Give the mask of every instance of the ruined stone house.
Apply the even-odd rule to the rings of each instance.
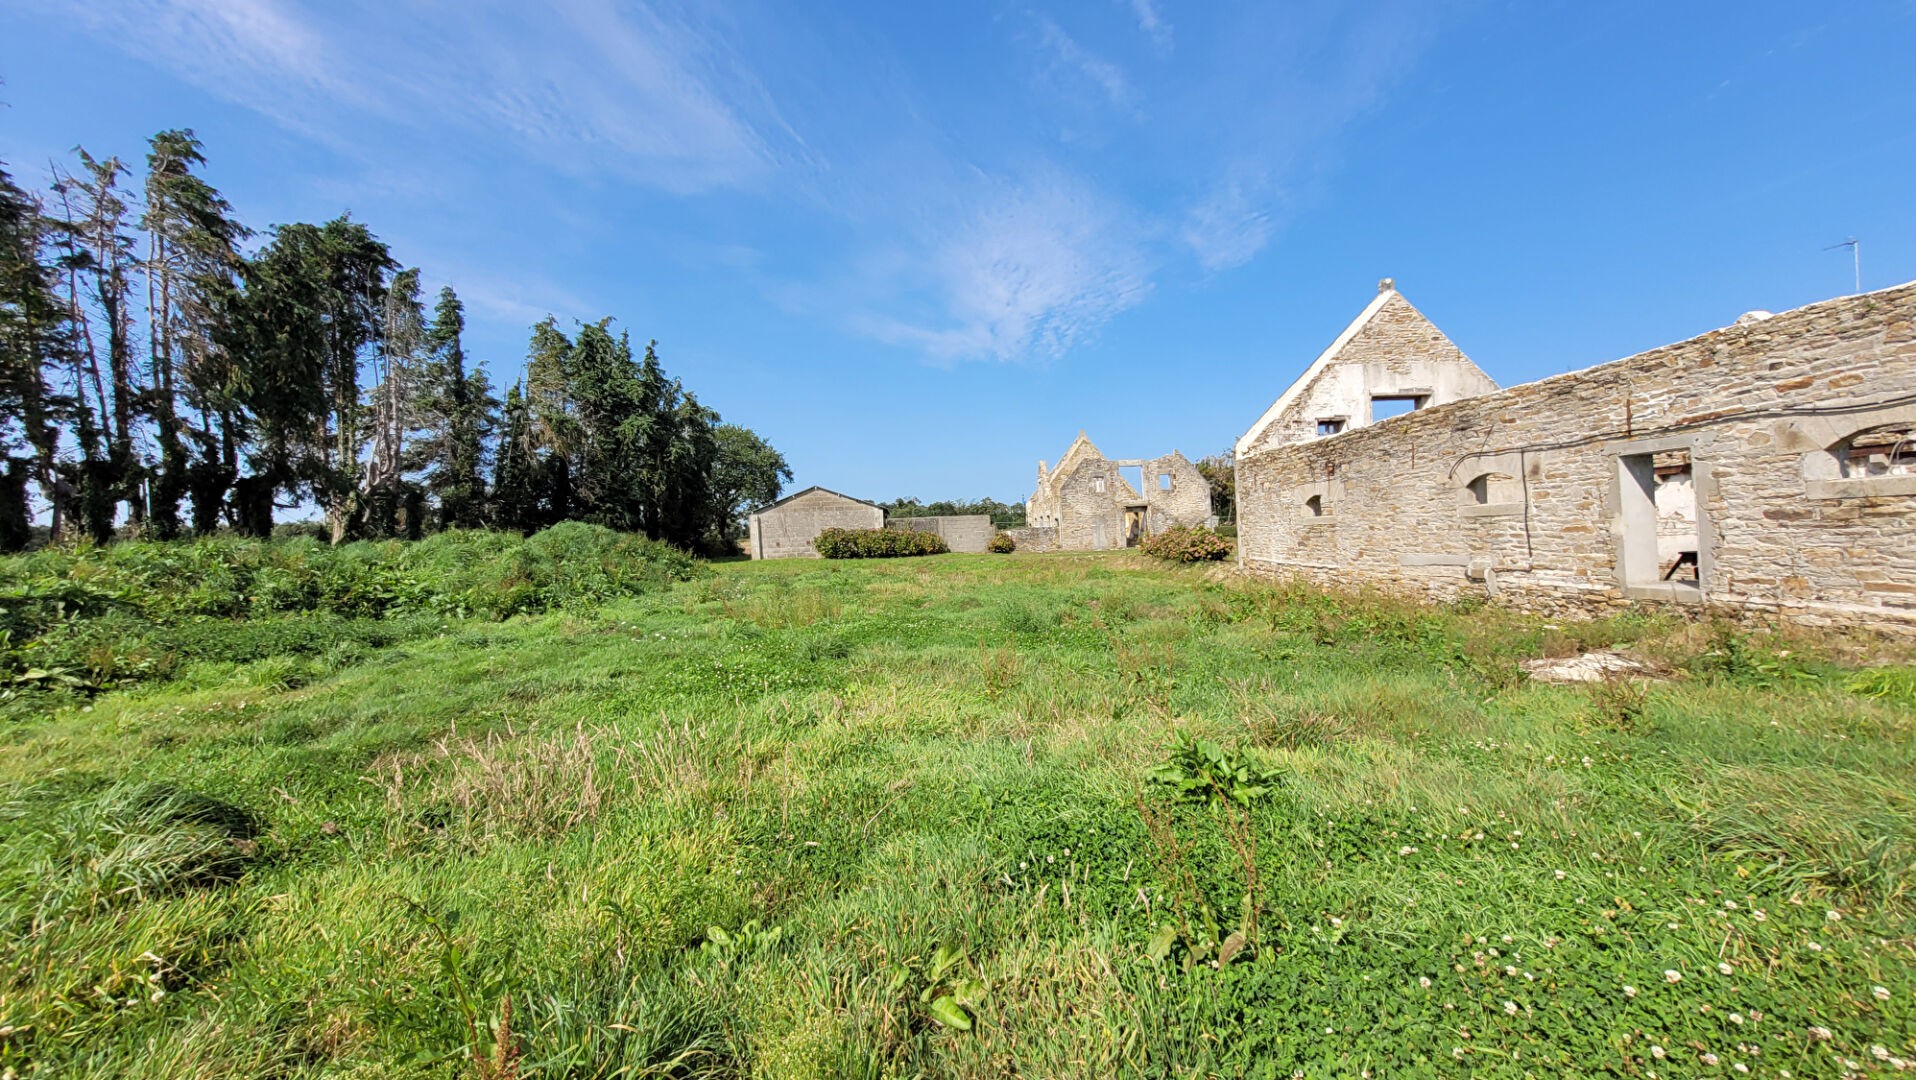
[[[1396,415],[1498,390],[1498,386],[1396,289],[1391,279],[1382,280],[1375,298],[1276,400],[1238,442],[1234,450],[1238,458],[1276,446],[1308,441],[1360,428]]]
[[[1100,550],[1137,546],[1146,537],[1178,525],[1213,525],[1208,483],[1191,461],[1174,449],[1169,455],[1147,459],[1109,459],[1081,432],[1054,469],[1040,460],[1036,488],[1027,503],[1027,527],[1010,531],[1022,550]]]
[[[1695,338],[1587,369],[1428,407],[1381,424],[1302,442],[1267,438],[1255,427],[1238,446],[1239,561],[1246,569],[1306,576],[1329,584],[1382,584],[1445,600],[1472,595],[1551,614],[1597,614],[1635,602],[1780,615],[1802,622],[1916,630],[1916,282],[1775,314],[1758,313]]]
[[[876,504],[854,498],[814,485],[767,506],[748,518],[747,552],[752,559],[768,559],[818,556],[812,545],[814,539],[827,528],[877,529],[885,526],[885,511]]]

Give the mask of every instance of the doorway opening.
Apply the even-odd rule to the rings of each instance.
[[[1619,457],[1619,568],[1622,584],[1628,589],[1669,593],[1673,599],[1692,594],[1701,587],[1701,534],[1693,464],[1688,447]]]
[[[1137,547],[1143,539],[1146,508],[1142,506],[1126,507],[1123,514],[1124,547]]]

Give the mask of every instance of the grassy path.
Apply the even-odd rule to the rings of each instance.
[[[0,727],[0,882],[6,958],[0,972],[0,1061],[23,1076],[1272,1076],[1844,1075],[1916,1058],[1912,901],[1916,699],[1853,692],[1839,642],[1709,638],[1707,629],[1634,617],[1581,626],[1248,585],[1116,556],[952,556],[876,563],[733,564],[634,601],[500,623],[465,621],[386,647],[190,668],[179,678]],[[1175,798],[1148,777],[1171,753],[1173,731],[1213,742],[1280,781],[1246,813]],[[1693,670],[1642,689],[1541,687],[1516,675],[1517,659],[1616,642]],[[1220,969],[1203,962],[1243,919],[1248,857],[1256,878],[1256,942]]]

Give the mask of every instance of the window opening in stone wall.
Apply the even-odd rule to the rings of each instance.
[[[1144,493],[1143,476],[1143,466],[1120,466],[1118,470],[1120,477],[1125,480],[1133,492],[1140,494]]]
[[[1305,502],[1305,506],[1308,516],[1315,517],[1325,516],[1325,508],[1322,495],[1312,495]]]
[[[1376,396],[1371,399],[1371,413],[1372,423],[1421,409],[1427,399],[1424,395],[1416,396]]]
[[[1101,494],[1106,492],[1106,482],[1102,477],[1095,480],[1094,491]]]
[[[1890,425],[1862,431],[1846,440],[1838,454],[1844,478],[1916,475],[1916,427],[1904,425]]]
[[[1345,421],[1341,419],[1319,419],[1317,423],[1317,436],[1322,437],[1336,435],[1344,429]]]
[[[1171,473],[1165,472],[1158,475],[1158,486],[1160,491],[1170,492],[1173,488],[1173,482]]]
[[[1474,502],[1479,505],[1508,504],[1522,501],[1521,487],[1516,478],[1500,473],[1486,473],[1471,481],[1467,486]]]
[[[1699,527],[1693,465],[1687,448],[1656,453],[1620,457],[1619,511],[1622,527],[1620,556],[1626,585],[1651,585],[1663,582],[1698,586],[1700,571]]]

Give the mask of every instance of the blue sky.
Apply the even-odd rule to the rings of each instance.
[[[1860,237],[1865,288],[1915,279],[1916,3],[1889,3],[1202,3],[1173,0],[841,4],[275,0],[0,0],[0,156],[25,181],[75,146],[136,159],[153,130],[191,126],[207,144],[208,174],[254,228],[353,211],[434,285],[451,282],[471,308],[471,347],[501,383],[517,376],[531,322],[614,316],[727,419],[753,427],[788,454],[797,478],[865,497],[1025,497],[1038,458],[1055,459],[1081,427],[1114,456],[1225,449],[1389,277],[1491,375],[1507,385],[1622,356],[1718,327],[1753,307],[1778,310],[1852,291],[1849,257],[1824,246]]]

